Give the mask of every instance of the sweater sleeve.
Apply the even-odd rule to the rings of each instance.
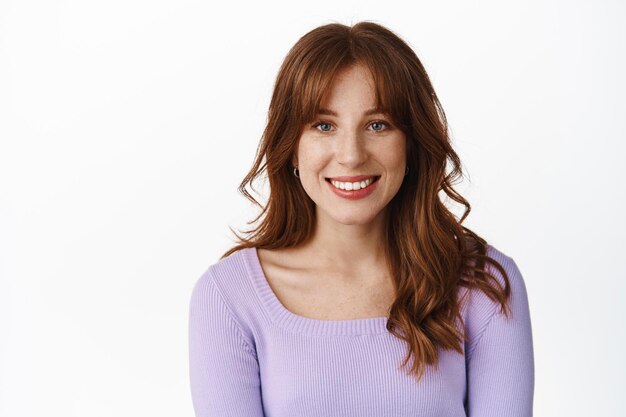
[[[490,300],[488,304],[490,312],[483,330],[469,347],[466,358],[468,384],[467,417],[531,417],[533,413],[534,371],[534,359],[530,315],[526,288],[521,273],[512,258],[504,255],[499,261],[506,270],[511,286],[510,306],[512,315],[506,318],[500,308],[500,304]],[[503,284],[502,275],[496,271],[496,278]]]
[[[191,394],[196,417],[263,417],[258,362],[252,340],[244,335],[242,328],[225,302],[209,269],[196,283],[192,292],[189,309],[189,367]]]

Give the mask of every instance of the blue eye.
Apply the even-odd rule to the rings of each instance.
[[[382,125],[387,126],[387,123],[382,121],[375,121],[371,123],[370,126],[378,125]],[[374,129],[374,131],[381,131],[385,129],[380,128],[382,129]]]
[[[318,122],[311,127],[316,128],[319,126],[330,126],[330,124],[326,122]],[[327,132],[331,130],[327,130],[323,129],[320,131]]]

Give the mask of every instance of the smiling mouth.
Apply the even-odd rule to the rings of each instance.
[[[377,176],[372,176],[373,180],[372,183],[376,181],[382,176],[378,175],[375,175]],[[327,182],[331,182],[331,178],[326,177],[325,179]],[[357,182],[356,180],[355,182]]]
[[[334,187],[341,190],[348,191],[355,191],[361,189],[366,188],[370,186],[379,180],[381,176],[379,175],[374,175],[371,180],[366,180],[349,182],[337,181],[333,181],[329,178],[325,178],[326,182],[330,183]],[[355,187],[355,184],[359,185]]]

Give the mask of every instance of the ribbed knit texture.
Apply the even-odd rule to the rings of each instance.
[[[525,283],[513,259],[489,245],[487,254],[503,265],[510,279],[512,317],[507,319],[496,303],[477,290],[471,290],[462,306],[466,334],[470,340],[464,344],[464,354],[441,350],[438,369],[430,365],[420,383],[399,367],[408,345],[385,330],[387,317],[346,320],[317,320],[294,314],[284,307],[269,285],[261,266],[256,248],[240,250],[210,266],[196,283],[191,294],[189,314],[189,362],[191,394],[196,417],[445,417],[532,417],[534,385],[534,361],[530,314]],[[502,278],[495,268],[489,266],[491,272],[502,282]]]

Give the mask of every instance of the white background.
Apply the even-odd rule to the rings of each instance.
[[[323,23],[373,20],[395,31],[413,47],[428,71],[450,121],[451,135],[468,177],[458,188],[473,206],[465,224],[516,261],[524,277],[529,295],[536,361],[535,416],[626,416],[625,235],[623,165],[626,150],[624,22],[626,6],[619,1],[417,1],[343,1],[234,3],[178,0],[38,1],[0,1],[0,416],[193,416],[187,369],[187,313],[191,289],[196,280],[232,243],[228,226],[241,229],[258,212],[236,189],[251,165],[263,129],[274,78],[287,51],[304,33]]]

